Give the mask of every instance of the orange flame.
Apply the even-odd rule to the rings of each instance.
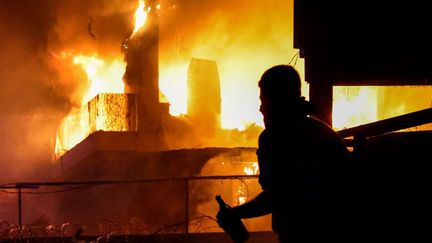
[[[258,162],[252,162],[251,164],[244,166],[243,171],[246,175],[255,175],[259,173],[259,171]]]
[[[377,109],[378,105],[377,100],[377,92],[376,88],[372,87],[334,87],[333,122],[333,127],[336,129],[341,129],[355,126],[370,122],[377,120]]]
[[[89,120],[90,113],[86,107],[78,108],[71,112],[63,121],[59,129],[56,140],[55,157],[61,156],[66,151],[70,149],[80,142],[93,131],[91,129],[102,130],[107,130],[124,131],[129,129],[121,119],[114,120],[107,117],[113,108],[109,108],[103,103],[107,98],[120,104],[116,106],[116,114],[124,112],[121,105],[126,97],[120,96],[116,98],[108,96],[102,96],[93,108],[98,110],[95,123],[95,127],[90,127]],[[86,104],[95,96],[102,93],[124,93],[124,84],[122,79],[125,72],[126,65],[122,57],[118,57],[109,59],[103,59],[96,55],[88,55],[80,54],[73,56],[73,63],[77,65],[81,66],[90,82],[90,86],[87,92],[83,95],[82,104]],[[139,0],[137,8],[135,12],[135,24],[132,36],[140,31],[146,22],[148,14],[151,10],[151,7],[146,7],[144,0]],[[61,56],[66,57],[72,54],[65,52]],[[159,4],[156,8],[160,8]]]
[[[246,183],[240,183],[237,188],[235,194],[236,194],[237,204],[238,205],[244,204],[248,199],[248,189]],[[259,169],[258,162],[248,162],[250,163],[245,163],[245,165],[243,167],[243,172],[247,175],[256,175],[259,173]]]
[[[138,2],[138,6],[135,13],[135,23],[133,32],[131,36],[132,38],[145,24],[148,16],[148,12],[150,12],[151,8],[152,7],[147,7],[149,8],[145,9],[146,6],[144,0],[139,0]]]
[[[74,64],[80,65],[86,73],[88,78],[91,83],[90,87],[87,93],[83,97],[83,104],[87,103],[91,99],[95,96],[100,93],[123,93],[124,89],[124,83],[122,82],[122,78],[125,71],[125,64],[121,58],[113,59],[109,61],[105,61],[98,57],[94,55],[92,56],[78,55],[73,58]]]

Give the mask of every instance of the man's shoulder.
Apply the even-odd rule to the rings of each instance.
[[[308,117],[309,125],[307,131],[308,129],[309,134],[314,134],[310,136],[321,138],[317,141],[326,145],[325,147],[341,148],[341,149],[345,153],[349,152],[348,151],[346,147],[343,143],[343,140],[339,135],[336,130],[335,130],[329,125],[325,122],[319,119],[312,117]]]
[[[269,138],[270,134],[269,136],[269,129],[265,128],[260,134],[258,140],[260,142],[261,142]]]
[[[307,118],[306,116],[306,121],[305,125],[309,127],[309,128],[311,127],[319,130],[323,130],[332,133],[336,133],[336,132],[330,125],[323,121],[315,117],[309,116]]]
[[[320,137],[322,142],[323,141],[328,141],[326,142],[332,141],[340,143],[342,139],[339,135],[336,130],[335,130],[329,125],[325,122],[319,119],[312,117],[308,117],[304,129],[305,132],[309,134],[313,137]]]
[[[307,116],[306,118],[307,122],[308,122],[315,125],[320,126],[324,126],[330,128],[332,128],[329,125],[322,120],[313,116]]]

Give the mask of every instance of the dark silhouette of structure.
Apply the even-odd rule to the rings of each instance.
[[[344,2],[335,0],[325,1],[303,0],[294,0],[294,48],[300,49],[300,56],[305,58],[305,79],[310,85],[310,99],[317,107],[318,116],[322,119],[331,124],[332,102],[332,87],[336,85],[380,85],[384,86],[393,85],[432,85],[432,63],[429,59],[432,55],[431,36],[426,33],[430,28],[429,9],[424,1],[415,0],[408,3],[384,0],[380,1],[369,0]]]
[[[257,154],[260,171],[259,182],[263,190],[257,197],[242,205],[229,209],[219,211],[217,218],[222,225],[228,218],[248,218],[261,216],[271,213],[273,230],[278,233],[280,242],[286,242],[300,240],[307,242],[314,239],[330,239],[334,240],[341,235],[340,231],[346,222],[344,218],[350,197],[346,187],[350,184],[347,178],[351,177],[349,167],[349,153],[342,140],[334,130],[322,121],[310,116],[311,106],[301,95],[299,73],[291,66],[279,65],[266,70],[259,81],[261,106],[260,110],[264,118],[265,130],[260,134]]]
[[[310,101],[317,105],[317,115],[331,125],[332,113],[332,88],[337,85],[352,86],[358,85],[395,86],[432,85],[432,63],[429,59],[432,55],[431,37],[428,33],[430,22],[428,15],[429,9],[426,2],[417,0],[408,2],[380,1],[328,1],[294,0],[294,47],[300,49],[300,56],[305,58],[305,79],[310,85]],[[353,154],[358,164],[359,184],[361,184],[356,210],[360,216],[357,226],[360,230],[355,239],[373,237],[378,240],[393,241],[405,237],[411,241],[424,237],[429,231],[423,223],[427,218],[426,213],[429,209],[430,201],[425,195],[432,184],[429,175],[432,170],[430,163],[425,163],[425,158],[430,158],[429,151],[432,139],[432,133],[428,131],[399,131],[432,122],[432,108],[340,131],[340,135],[345,138],[354,137],[346,144],[353,147]]]
[[[148,12],[146,24],[145,26],[126,40],[123,45],[123,51],[125,52],[126,68],[123,79],[125,84],[125,93],[130,93],[137,94],[137,117],[138,133],[143,147],[148,147],[152,149],[158,149],[166,147],[163,137],[162,130],[161,121],[168,112],[168,107],[159,102],[159,34],[158,15],[156,7],[156,1],[151,1],[147,4],[154,10]]]

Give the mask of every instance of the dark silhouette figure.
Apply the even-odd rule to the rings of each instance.
[[[272,214],[272,228],[278,235],[280,242],[293,242],[317,240],[330,240],[334,241],[348,234],[348,219],[352,216],[348,214],[350,198],[350,173],[349,152],[341,139],[333,129],[321,120],[312,117],[312,105],[301,96],[301,82],[299,74],[292,66],[284,65],[277,65],[264,72],[259,82],[261,106],[260,110],[264,117],[265,130],[260,134],[257,153],[260,172],[259,179],[262,191],[258,196],[242,205],[218,212],[217,218],[220,225],[230,218],[249,218]]]

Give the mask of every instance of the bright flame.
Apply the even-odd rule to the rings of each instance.
[[[132,124],[137,122],[127,115],[131,111],[128,109],[129,99],[134,97],[129,97],[128,94],[110,94],[102,93],[80,108],[73,109],[63,120],[57,133],[55,149],[55,155],[57,159],[67,151],[75,146],[93,132],[100,131],[136,131]]]
[[[62,140],[60,139],[59,134],[62,131],[57,131],[55,144],[54,153],[55,159],[59,158],[62,154],[63,155],[66,149],[64,144],[62,144]]]
[[[170,114],[174,116],[178,116],[187,113],[187,80],[186,82],[187,74],[187,62],[183,65],[174,65],[164,68],[160,74],[159,86],[162,92],[165,96],[170,104]]]
[[[128,131],[131,129],[127,121],[123,119],[125,117],[127,97],[123,96],[112,96],[108,95],[101,95],[97,100],[70,113],[63,121],[61,127],[58,132],[55,151],[55,155],[59,156],[80,142],[91,133],[98,130],[113,131]],[[121,57],[110,59],[103,59],[95,55],[77,55],[73,57],[73,63],[82,67],[85,72],[87,77],[90,82],[90,86],[86,94],[83,95],[82,104],[86,104],[98,94],[107,93],[124,93],[124,84],[122,79],[125,72],[126,64]],[[132,36],[138,32],[145,25],[148,14],[151,10],[151,7],[146,7],[144,0],[139,0],[135,15],[135,24]],[[95,111],[96,116],[89,114],[89,106]],[[70,53],[62,52],[62,58],[70,57]],[[90,119],[95,121],[94,125],[89,124]],[[157,5],[157,10],[161,7]]]
[[[245,203],[248,199],[248,190],[247,186],[248,186],[246,182],[241,182],[237,187],[235,194],[238,196],[236,196],[237,200],[237,205],[240,205]],[[258,162],[252,162],[248,163],[245,163],[244,167],[243,168],[243,172],[247,175],[256,175],[259,173],[259,169]]]
[[[121,115],[125,113],[124,108],[124,97],[112,98],[108,95],[102,95],[99,99],[88,106],[83,106],[72,111],[68,116],[64,118],[59,129],[56,140],[55,155],[57,158],[76,145],[80,142],[92,132],[99,130],[124,131],[128,129]],[[73,59],[73,63],[82,67],[85,72],[87,77],[90,82],[90,86],[86,94],[83,95],[82,104],[86,104],[97,95],[103,93],[124,93],[124,85],[122,78],[125,71],[125,64],[121,58],[113,59],[110,61],[105,61],[95,55],[90,56],[80,55],[76,55]],[[93,128],[90,123],[91,118],[95,120],[95,124]],[[90,113],[90,108],[94,110],[93,114],[97,114],[93,117]],[[63,53],[64,58],[70,54]],[[108,102],[111,103],[110,105],[104,104]]]
[[[124,84],[122,80],[123,75],[125,71],[125,64],[120,58],[109,61],[105,61],[100,58],[96,56],[89,56],[79,55],[75,56],[73,60],[74,64],[80,65],[85,71],[89,80],[91,81],[90,87],[87,93],[83,97],[83,104],[87,103],[91,99],[95,96],[100,93],[124,93]]]
[[[55,153],[56,158],[58,158],[65,153],[65,152],[73,147],[83,140],[87,136],[89,135],[89,118],[88,114],[86,107],[83,106],[83,108],[76,108],[70,112],[70,114],[64,118],[58,130],[57,135]]]
[[[138,6],[135,13],[135,22],[134,29],[132,35],[133,36],[143,27],[147,19],[148,15],[148,13],[151,9],[149,6],[146,11],[145,8],[145,4],[144,0],[139,0],[138,2]]]
[[[336,130],[359,125],[366,123],[372,122],[377,120],[377,108],[378,104],[377,99],[377,89],[373,87],[334,87],[333,91],[334,95],[333,110],[333,126]]]
[[[244,204],[247,200],[248,199],[247,196],[243,195],[240,195],[238,198],[238,205],[240,205]]]
[[[253,162],[249,165],[244,166],[243,171],[246,175],[254,175],[258,174],[259,171],[258,162]]]

